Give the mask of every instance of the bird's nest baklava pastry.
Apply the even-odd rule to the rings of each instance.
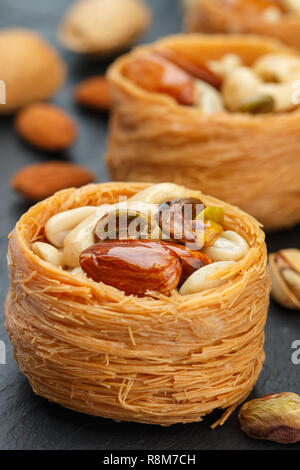
[[[290,46],[300,49],[300,0],[184,0],[185,15],[184,20],[184,28],[188,32],[225,33],[247,33],[263,35],[273,37],[281,40]]]
[[[195,189],[200,188],[205,192],[240,207],[257,218],[268,229],[276,229],[293,225],[300,221],[300,110],[300,56],[294,51],[271,39],[255,37],[231,36],[180,35],[167,38],[150,45],[140,47],[117,60],[108,72],[113,103],[107,158],[112,177],[116,180],[158,182],[169,181]]]
[[[222,424],[235,407],[247,397],[256,382],[264,360],[264,327],[268,308],[270,285],[266,270],[266,250],[263,233],[255,219],[236,208],[201,193],[168,183],[153,185],[130,183],[107,183],[62,191],[34,206],[20,219],[10,236],[8,260],[10,275],[10,286],[5,309],[5,322],[21,372],[27,376],[35,393],[61,405],[84,413],[115,419],[167,425],[197,421],[215,409],[225,410],[217,424]]]

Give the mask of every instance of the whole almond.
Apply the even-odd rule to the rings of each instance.
[[[46,100],[51,97],[64,82],[66,74],[66,67],[59,55],[53,46],[36,33],[30,30],[14,28],[8,28],[0,30],[0,80],[5,86],[5,99],[0,102],[0,114],[6,114],[11,113],[23,106],[33,102]]]
[[[143,296],[149,291],[155,291],[166,295],[170,294],[172,290],[176,288],[179,282],[182,270],[181,262],[176,253],[175,253],[162,243],[146,239],[144,240],[107,240],[91,246],[81,253],[80,258],[80,263],[83,270],[88,276],[97,282],[102,282],[117,288],[122,291],[127,295],[134,295]]]
[[[74,91],[74,95],[75,101],[79,104],[83,106],[97,110],[106,111],[110,109],[111,102],[109,88],[109,84],[104,76],[96,76],[90,78],[83,81],[76,87]]]
[[[23,168],[15,174],[11,181],[11,186],[17,191],[27,198],[34,201],[38,201],[50,196],[57,191],[71,187],[79,187],[90,183],[95,180],[95,175],[83,167],[70,163],[58,161],[50,161],[50,162],[35,164],[27,166]]]
[[[23,108],[18,114],[15,120],[16,129],[22,138],[35,147],[49,151],[56,151],[65,150],[73,144],[77,135],[76,126],[71,118],[68,114],[56,106],[43,103],[36,103]]]

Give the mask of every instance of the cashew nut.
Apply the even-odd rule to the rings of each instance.
[[[269,23],[275,23],[279,21],[282,17],[282,13],[280,9],[274,6],[272,6],[267,8],[266,8],[264,12],[262,14],[264,22],[265,21]]]
[[[230,73],[232,73],[235,69],[240,67],[242,64],[241,60],[239,56],[235,54],[225,54],[219,61],[213,60],[208,62],[208,66],[210,70],[211,70],[218,75],[222,77],[224,77]]]
[[[239,67],[234,70],[229,74],[225,77],[222,89],[223,97],[226,107],[231,111],[237,111],[245,102],[250,97],[259,95],[259,90],[262,85],[262,81],[258,78],[254,71],[247,67]]]
[[[153,185],[139,192],[129,199],[129,201],[142,201],[154,204],[161,204],[166,201],[172,200],[173,199],[189,197],[191,192],[182,186],[171,183],[161,183],[159,184]]]
[[[32,251],[42,259],[52,264],[57,267],[62,266],[64,265],[63,258],[63,253],[53,246],[47,243],[41,242],[36,242],[32,244]]]
[[[95,239],[94,230],[96,224],[99,219],[104,216],[107,212],[115,206],[111,205],[104,205],[99,207],[98,207],[94,214],[86,218],[80,223],[72,230],[67,235],[64,240],[64,261],[67,266],[71,268],[76,268],[79,264],[79,257],[81,252],[87,248],[95,243]]]
[[[274,111],[277,112],[284,111],[288,111],[294,109],[297,105],[292,101],[293,96],[293,92],[292,83],[286,82],[287,83],[275,84],[266,84],[262,85],[261,90],[262,94],[266,96],[271,96],[274,100]]]
[[[224,261],[222,262],[218,262],[207,265],[194,272],[184,283],[181,287],[179,291],[180,295],[186,295],[198,293],[204,290],[216,288],[227,282],[228,279],[216,278],[212,276],[218,272],[223,275],[225,270],[236,263],[233,261]]]
[[[277,112],[282,111],[287,111],[295,108],[296,104],[293,103],[292,99],[293,95],[292,84],[291,82],[274,83],[265,83],[252,69],[245,67],[240,67],[234,71],[225,78],[222,91],[225,104],[230,111],[238,111],[242,109],[250,109],[252,104],[253,109],[255,109],[255,104],[262,105],[263,98],[268,99],[273,99],[273,111]]]
[[[300,4],[299,0],[282,0],[284,6],[287,10],[288,12],[299,15],[300,13]]]
[[[221,261],[237,261],[241,259],[246,255],[249,250],[249,246],[247,242],[240,235],[233,231],[229,230],[220,235],[213,245],[207,247],[203,250],[214,262]]]
[[[63,247],[63,243],[65,238],[70,231],[85,219],[95,213],[98,208],[94,206],[85,206],[59,213],[50,218],[47,222],[45,226],[45,234],[48,240],[55,246],[60,248]]]
[[[300,61],[299,57],[286,55],[268,54],[261,57],[255,62],[253,66],[253,70],[265,81],[272,82],[282,82],[291,81],[295,79],[299,79],[300,75]]]
[[[217,112],[220,112],[224,110],[223,102],[221,93],[217,91],[214,87],[200,80],[195,80],[196,98],[195,103],[195,107],[200,108],[203,113],[210,114]]]

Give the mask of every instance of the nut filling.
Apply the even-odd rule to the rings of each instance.
[[[288,112],[294,110],[299,104],[295,87],[300,76],[300,58],[296,56],[271,53],[260,56],[250,65],[245,65],[237,54],[228,53],[219,59],[195,64],[174,52],[159,45],[155,50],[136,53],[123,68],[124,76],[146,91],[168,95],[181,105],[199,109],[204,113],[208,114],[226,111],[253,114]]]
[[[176,288],[181,295],[195,294],[205,290],[220,287],[233,277],[232,268],[238,261],[245,257],[249,249],[247,242],[237,232],[226,229],[223,207],[205,207],[201,200],[190,197],[190,191],[183,187],[168,182],[148,187],[125,202],[122,198],[119,203],[108,205],[81,207],[56,214],[49,219],[45,227],[45,239],[33,243],[32,248],[33,252],[42,259],[75,275],[86,276],[96,282],[102,282],[123,291],[127,295],[145,296],[155,292],[169,296]]]
[[[219,3],[224,7],[233,9],[244,13],[250,15],[257,14],[261,15],[264,21],[271,23],[275,23],[279,21],[283,15],[294,16],[300,16],[300,4],[299,0],[219,0]]]

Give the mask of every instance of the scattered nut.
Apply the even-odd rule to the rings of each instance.
[[[78,53],[104,55],[109,55],[124,49],[136,41],[145,30],[149,27],[151,20],[151,12],[143,0],[79,0],[68,10],[63,20],[58,33],[61,43],[66,47]]]
[[[49,151],[58,151],[65,150],[73,144],[77,134],[76,127],[71,118],[62,110],[59,107],[43,103],[37,103],[29,105],[21,110],[17,116],[15,122],[16,129],[22,138],[35,147]]]
[[[300,441],[300,398],[296,393],[287,393],[271,394],[258,399],[251,400],[242,406],[239,413],[239,417],[241,428],[248,436],[257,439],[264,439],[283,444],[290,444]]]
[[[50,161],[50,162],[35,164],[27,166],[16,173],[11,181],[11,186],[17,191],[27,198],[34,201],[38,201],[50,196],[57,191],[63,189],[70,187],[78,187],[85,185],[94,181],[95,177],[91,172],[83,167],[70,163],[58,161]]]
[[[269,255],[268,268],[272,283],[272,295],[274,299],[284,307],[292,309],[300,309],[300,250],[294,249],[286,249]]]
[[[29,30],[9,28],[0,31],[0,48],[1,52],[0,59],[1,80],[6,84],[6,104],[1,104],[0,109],[0,114],[4,114],[11,113],[23,106],[36,101],[46,100],[51,97],[64,82],[66,73],[64,64],[55,49],[46,41],[37,34]]]
[[[86,249],[80,256],[80,264],[84,272],[95,281],[105,283],[125,292],[126,295],[144,295],[149,291],[155,291],[163,294],[168,295],[176,288],[179,282],[182,270],[181,263],[179,257],[165,245],[161,243],[148,240],[120,240],[116,241],[110,241],[100,242]]]
[[[83,81],[75,88],[74,95],[75,101],[79,104],[88,108],[95,109],[93,110],[108,111],[111,105],[111,101],[109,89],[109,84],[104,76],[97,76],[89,78]]]

